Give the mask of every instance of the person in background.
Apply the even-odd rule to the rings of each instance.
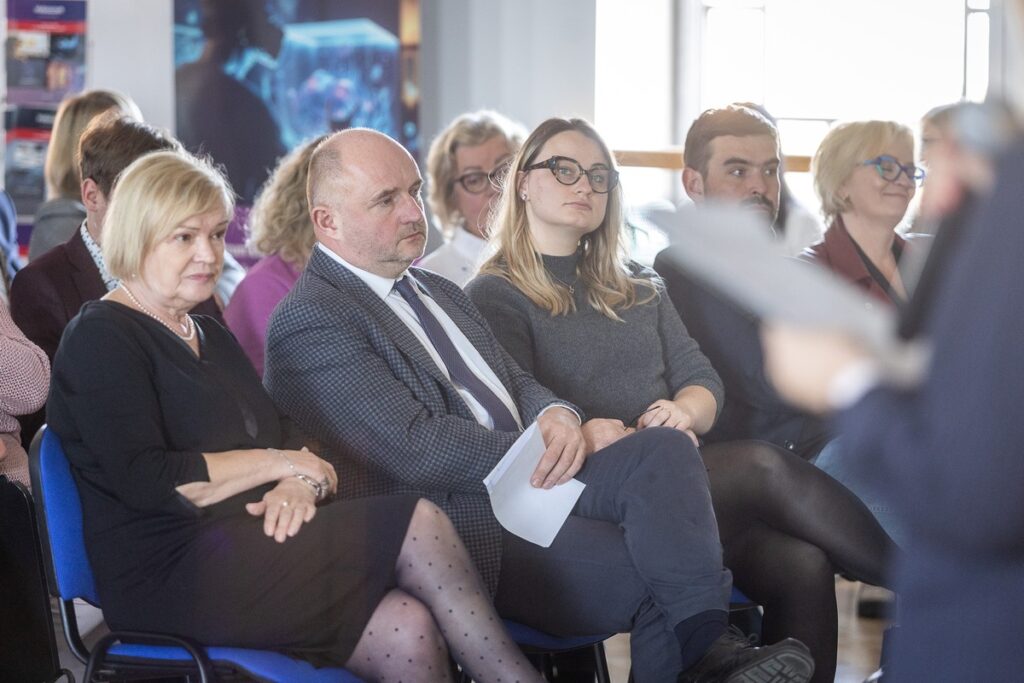
[[[822,211],[829,225],[822,241],[808,248],[801,256],[804,260],[822,265],[848,280],[884,304],[901,307],[906,303],[911,284],[900,267],[905,253],[915,249],[912,240],[899,236],[895,229],[902,223],[919,184],[925,177],[925,170],[915,164],[913,133],[907,126],[890,121],[856,121],[837,125],[826,134],[812,160],[812,171],[815,189],[822,203]]]
[[[306,194],[309,161],[315,148],[325,138],[319,137],[301,145],[283,158],[260,192],[249,216],[249,246],[265,256],[249,269],[224,311],[225,322],[237,339],[259,374],[263,375],[265,335],[268,320],[274,308],[290,290],[304,268],[315,241]]]
[[[135,102],[118,92],[106,90],[90,90],[68,98],[60,104],[55,117],[44,165],[47,199],[37,210],[29,242],[29,261],[35,259],[54,247],[67,241],[81,225],[86,216],[85,208],[81,202],[81,179],[76,157],[80,138],[90,122],[98,115],[114,109],[122,115],[143,121],[142,114]]]
[[[428,201],[446,239],[446,244],[423,257],[418,266],[438,273],[462,286],[472,277],[486,244],[489,219],[505,168],[525,138],[526,129],[494,111],[482,110],[461,115],[452,121],[432,142],[427,159]]]
[[[10,316],[7,305],[0,300],[0,474],[11,480],[18,481],[30,488],[26,450],[21,442],[19,424],[14,416],[31,413],[39,409],[45,401],[49,385],[50,364],[46,354],[20,331]]]
[[[0,285],[0,297],[7,303],[10,284],[16,274],[23,266],[19,251],[16,209],[12,200],[6,191],[0,189]]]
[[[799,201],[793,194],[786,179],[785,158],[780,154],[780,164],[778,171],[780,194],[777,204],[777,214],[773,227],[787,254],[794,256],[799,254],[807,247],[820,240],[824,231],[824,227],[820,219]],[[777,121],[763,106],[749,102],[737,103],[737,105],[757,111],[769,121],[773,126],[778,127]]]
[[[791,406],[781,399],[764,375],[757,319],[676,266],[674,254],[688,248],[683,240],[659,253],[653,266],[664,281],[667,292],[688,329],[725,384],[725,404],[714,427],[705,437],[708,443],[753,439],[768,441],[793,452],[811,461],[831,438],[828,423]],[[687,132],[683,157],[682,188],[694,203],[695,212],[715,203],[740,207],[753,212],[768,231],[777,221],[782,192],[778,174],[782,159],[778,129],[758,111],[738,105],[704,111]]]
[[[180,150],[180,145],[167,134],[138,120],[111,112],[94,120],[82,135],[79,150],[82,201],[86,211],[86,218],[72,237],[32,262],[18,273],[11,286],[11,315],[26,336],[41,348],[52,361],[65,328],[85,302],[98,299],[118,286],[117,279],[109,272],[102,253],[103,225],[114,182],[122,170],[143,154],[159,150]],[[21,418],[23,443],[27,446],[45,419],[41,410]],[[200,304],[197,311],[220,319],[220,309],[213,298]]]

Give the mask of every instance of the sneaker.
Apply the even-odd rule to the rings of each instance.
[[[769,646],[756,647],[737,629],[731,628],[714,642],[701,660],[679,676],[678,683],[806,683],[814,672],[814,662],[807,647],[798,640],[789,638]]]

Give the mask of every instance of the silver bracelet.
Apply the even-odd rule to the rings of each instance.
[[[328,488],[307,475],[299,473],[294,464],[288,457],[284,451],[276,448],[267,448],[269,452],[280,455],[288,465],[293,477],[296,478],[312,488],[315,494],[315,498],[318,503],[326,497],[327,489]]]
[[[307,475],[301,474],[296,474],[295,477],[296,478],[312,488],[315,494],[315,498],[317,502],[321,501],[326,495],[326,488]]]

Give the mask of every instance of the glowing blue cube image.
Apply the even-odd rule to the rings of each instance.
[[[369,19],[350,19],[284,25],[284,39],[278,59],[270,105],[281,128],[282,142],[289,148],[310,137],[350,127],[369,127],[398,138],[400,133],[396,128],[399,117],[399,39]]]

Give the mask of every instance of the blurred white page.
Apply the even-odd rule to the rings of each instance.
[[[539,463],[545,447],[538,425],[535,421],[521,435],[495,467],[483,481],[488,491],[493,512],[501,525],[511,533],[542,547],[549,547],[586,486],[575,479],[549,489],[534,488],[530,483],[530,478]]]
[[[836,330],[848,334],[874,354],[892,380],[898,383],[913,382],[921,375],[928,355],[923,345],[907,343],[896,335],[897,317],[894,311],[824,268],[788,257],[758,216],[749,211],[726,207],[703,206],[698,210],[679,213],[682,223],[679,243],[666,252],[678,268],[764,320]]]

